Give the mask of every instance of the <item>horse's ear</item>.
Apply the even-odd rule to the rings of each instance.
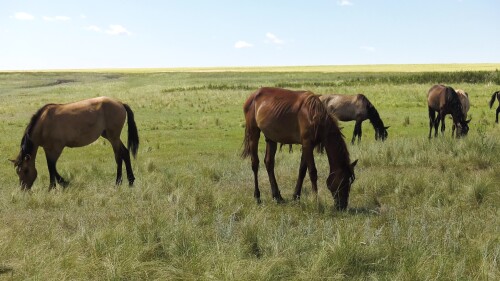
[[[389,126],[384,127],[385,131],[386,130],[391,127]]]
[[[355,161],[351,163],[351,167],[353,170],[356,165],[358,161],[358,159],[355,160]]]
[[[16,164],[16,160],[9,159],[7,160],[14,164]]]
[[[467,124],[471,122],[470,121],[473,119],[471,117],[470,119],[465,121]]]

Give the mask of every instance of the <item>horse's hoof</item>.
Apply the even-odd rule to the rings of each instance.
[[[259,206],[262,202],[260,198],[256,198],[256,201]]]
[[[300,195],[294,195],[293,198],[294,201],[300,200]]]
[[[281,204],[285,203],[285,201],[280,195],[279,197],[274,197],[273,199],[277,202],[275,203]]]

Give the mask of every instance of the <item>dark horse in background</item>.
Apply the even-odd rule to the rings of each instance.
[[[490,109],[492,108],[495,101],[495,99],[497,99],[499,103],[499,105],[496,110],[496,123],[499,123],[499,116],[498,118],[500,111],[500,91],[495,91],[497,92],[494,92],[489,103]]]
[[[274,173],[275,156],[277,149],[277,143],[288,144],[302,144],[302,153],[298,177],[295,189],[294,199],[300,199],[302,186],[306,171],[308,170],[312,185],[312,189],[317,195],[317,172],[313,152],[315,147],[326,152],[330,168],[330,172],[327,181],[327,186],[333,196],[337,210],[343,210],[347,209],[350,188],[355,178],[354,170],[357,160],[351,164],[346,144],[335,119],[329,114],[317,95],[306,91],[294,91],[278,88],[261,88],[248,97],[243,106],[246,124],[242,158],[251,157],[255,188],[254,196],[260,204],[260,191],[258,185],[258,169],[259,163],[258,148],[260,133],[264,134],[266,142],[265,165],[269,177],[273,198],[278,202],[283,202]]]
[[[48,104],[39,109],[32,117],[30,122],[25,130],[21,143],[21,151],[13,162],[19,177],[20,184],[23,189],[30,189],[37,176],[35,164],[38,148],[43,147],[46,157],[50,179],[49,190],[56,186],[56,182],[65,187],[69,184],[61,177],[56,168],[56,163],[64,148],[65,147],[82,147],[90,144],[101,136],[107,139],[112,145],[117,165],[117,173],[116,184],[120,184],[122,180],[122,160],[125,164],[129,183],[131,186],[135,179],[131,165],[129,148],[135,158],[139,144],[139,138],[133,112],[128,105],[107,97],[99,97],[66,104]],[[119,138],[127,117],[128,123],[128,150]]]
[[[437,137],[437,131],[440,121],[441,123],[441,132],[444,133],[445,129],[445,115],[450,114],[452,115],[453,122],[457,129],[457,137],[459,137],[467,135],[469,128],[468,124],[470,120],[466,121],[459,96],[452,87],[441,85],[433,85],[428,92],[427,98],[429,115],[429,124],[430,128],[429,133],[429,138],[431,138],[432,129],[434,126],[435,132],[435,137]],[[438,112],[437,119],[436,116],[436,112]]]
[[[351,143],[353,144],[357,135],[359,144],[362,134],[362,122],[367,119],[369,119],[375,130],[375,139],[384,141],[388,137],[387,129],[390,128],[385,126],[378,112],[370,101],[363,94],[351,95],[341,95],[334,94],[330,95],[324,95],[320,96],[320,100],[326,105],[328,112],[336,117],[339,121],[356,121],[353,136]]]

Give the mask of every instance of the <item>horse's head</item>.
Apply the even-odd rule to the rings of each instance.
[[[375,131],[375,138],[376,140],[380,140],[385,141],[387,139],[388,135],[387,129],[391,126],[388,126],[386,127],[377,128]]]
[[[14,167],[19,178],[19,183],[22,189],[30,189],[37,177],[37,171],[35,167],[35,159],[30,156],[32,155],[27,154],[23,157],[21,152],[15,160],[10,160],[14,165]]]
[[[468,124],[470,123],[471,119],[467,120],[461,120],[458,124],[457,128],[458,128],[457,132],[459,133],[457,135],[458,137],[465,136],[468,134],[469,128]]]
[[[327,186],[332,193],[335,203],[337,210],[345,210],[348,205],[348,200],[351,186],[355,179],[354,168],[359,160],[355,160],[353,163],[349,164],[347,168],[338,170],[331,174],[329,176],[327,180]]]

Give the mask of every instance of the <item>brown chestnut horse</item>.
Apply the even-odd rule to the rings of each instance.
[[[25,130],[21,143],[21,150],[16,160],[12,160],[19,178],[20,184],[23,189],[30,189],[37,176],[35,164],[38,148],[43,147],[46,157],[50,179],[49,190],[55,187],[56,182],[65,187],[69,184],[61,177],[56,168],[56,163],[64,148],[65,147],[80,147],[88,145],[96,140],[101,136],[107,139],[112,145],[117,165],[117,173],[116,184],[120,184],[122,180],[122,160],[125,164],[129,183],[131,186],[135,179],[131,165],[129,148],[135,158],[139,144],[139,139],[133,113],[129,106],[116,100],[106,97],[99,97],[66,104],[48,104],[39,109],[32,117],[30,122]],[[127,117],[128,123],[128,150],[119,138]]]
[[[344,95],[332,94],[330,95],[324,95],[320,96],[320,100],[326,105],[328,112],[336,117],[339,121],[356,121],[353,136],[351,143],[353,144],[357,135],[359,144],[362,134],[362,122],[369,119],[375,131],[375,139],[384,141],[388,137],[387,129],[390,128],[385,126],[378,112],[370,101],[363,94],[351,95]]]
[[[302,153],[298,177],[295,189],[294,199],[300,199],[302,186],[306,171],[308,170],[312,185],[312,189],[317,195],[317,172],[314,160],[313,151],[316,146],[320,150],[326,149],[330,170],[327,182],[327,186],[333,196],[337,210],[343,210],[347,209],[350,188],[355,178],[354,170],[357,160],[351,164],[346,144],[335,119],[329,114],[317,95],[306,91],[294,91],[278,88],[261,88],[249,96],[243,107],[246,123],[243,152],[242,157],[251,157],[255,188],[254,196],[260,204],[260,191],[258,185],[258,169],[259,163],[258,150],[260,131],[265,135],[266,145],[265,163],[269,178],[273,197],[277,202],[283,202],[276,180],[274,172],[275,156],[277,148],[277,143],[302,145]]]
[[[461,89],[457,89],[456,92],[460,100],[461,105],[462,107],[462,111],[465,119],[467,118],[468,112],[470,108],[470,104],[469,97],[468,93]],[[452,126],[452,136],[454,136],[456,127],[454,123]]]
[[[489,103],[490,109],[492,108],[495,101],[495,99],[497,99],[499,103],[499,105],[496,110],[496,123],[499,123],[499,116],[498,118],[500,111],[500,91],[495,91],[497,92],[494,92]]]
[[[445,127],[445,115],[450,114],[452,115],[453,122],[457,128],[457,137],[468,135],[469,128],[468,124],[470,120],[466,121],[463,112],[459,96],[452,87],[441,85],[434,85],[429,91],[427,96],[429,116],[429,126],[430,124],[429,138],[431,138],[432,129],[434,126],[435,132],[435,137],[437,137],[437,129],[441,121],[441,132],[444,133]],[[436,110],[438,113],[437,119],[435,115]]]

